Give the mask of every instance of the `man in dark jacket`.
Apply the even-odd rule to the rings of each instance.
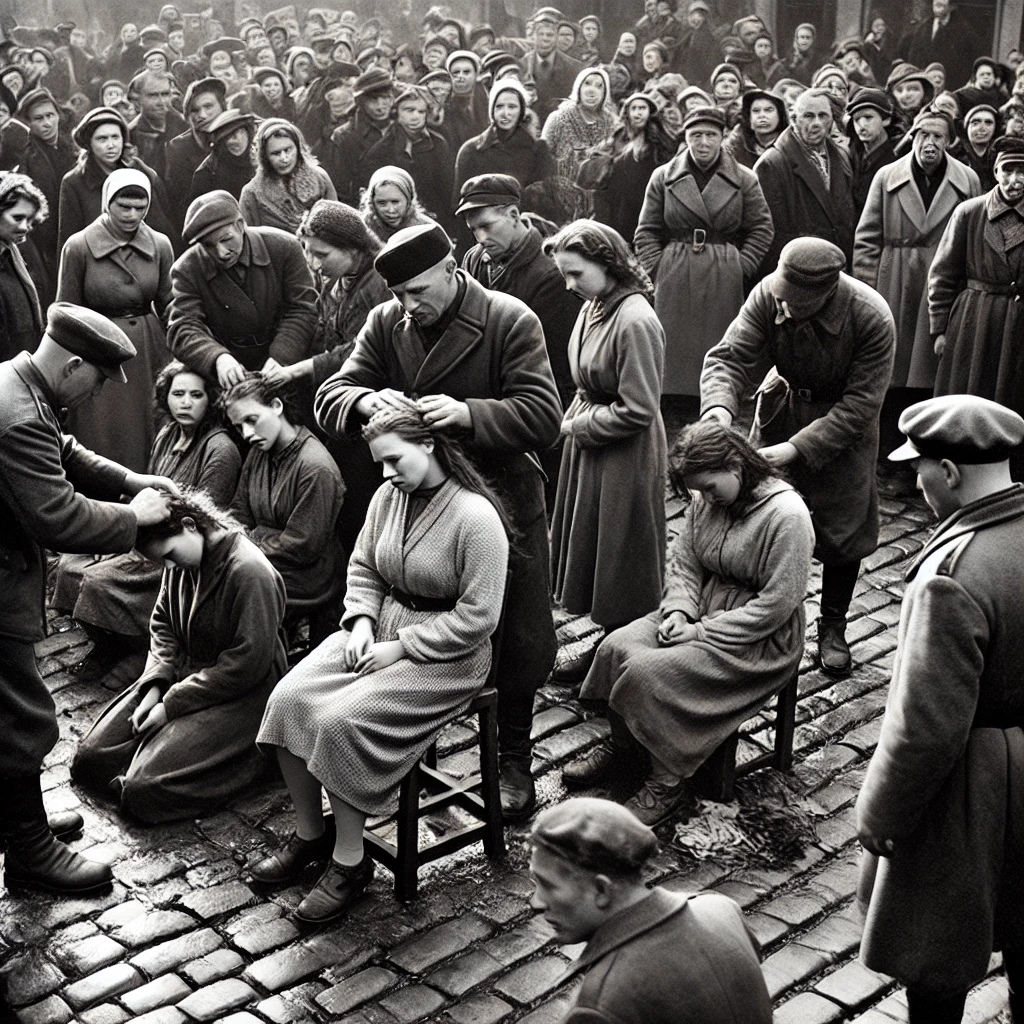
[[[227,192],[217,191],[199,197],[188,206],[182,236],[189,248],[171,267],[173,295],[170,306],[167,339],[169,350],[198,373],[226,388],[242,380],[246,371],[261,370],[269,358],[285,366],[309,357],[317,322],[316,291],[298,239],[272,227],[246,227],[236,200]]]
[[[562,411],[545,349],[543,333],[538,317],[519,299],[486,289],[457,267],[447,234],[434,222],[397,231],[374,262],[396,297],[372,310],[345,365],[319,389],[314,408],[319,424],[338,437],[364,423],[376,411],[392,404],[404,407],[413,396],[429,425],[455,430],[479,470],[495,485],[518,535],[509,560],[509,578],[498,677],[502,809],[512,821],[529,815],[536,801],[530,766],[533,696],[551,672],[557,649],[550,607],[549,547],[541,475],[533,452],[551,447],[558,437]]]
[[[180,230],[187,207],[187,200],[195,171],[210,152],[211,142],[208,131],[215,118],[224,111],[226,100],[226,83],[218,78],[204,78],[191,83],[186,90],[182,106],[190,128],[171,140],[166,147],[166,186],[171,197],[175,226]]]
[[[524,76],[534,80],[538,98],[533,108],[543,124],[546,118],[559,104],[561,100],[569,97],[577,76],[584,66],[581,62],[575,60],[557,49],[557,27],[562,15],[552,8],[543,8],[534,15],[534,48],[519,61]]]
[[[536,888],[531,903],[554,929],[556,944],[587,943],[581,955],[563,974],[564,981],[583,974],[577,1000],[563,1024],[771,1024],[772,1005],[759,963],[759,947],[745,926],[742,912],[733,900],[716,892],[693,896],[645,886],[643,870],[659,849],[655,834],[621,805],[603,799],[575,797],[540,814],[532,831],[531,875]]]
[[[941,63],[945,69],[947,88],[956,89],[970,81],[973,61],[986,52],[986,47],[981,41],[971,22],[970,17],[958,10],[952,0],[932,0],[932,16],[924,19],[912,28],[900,41],[898,52],[908,62],[923,69],[933,62]]]
[[[852,187],[855,215],[859,217],[865,206],[874,174],[880,167],[890,164],[896,159],[895,148],[901,137],[899,130],[893,126],[891,98],[884,91],[876,89],[860,89],[847,107],[848,121],[846,133],[850,140],[850,154],[853,174]]]
[[[26,884],[65,893],[88,892],[108,885],[112,877],[108,866],[77,855],[53,837],[80,831],[83,819],[75,813],[48,821],[41,795],[40,770],[44,758],[59,737],[55,705],[38,671],[33,644],[45,636],[46,551],[124,553],[134,546],[137,527],[159,523],[169,516],[166,496],[153,488],[177,494],[177,487],[166,478],[136,474],[85,449],[60,429],[58,410],[76,407],[98,392],[106,380],[126,381],[121,364],[136,354],[132,343],[117,326],[96,312],[67,303],[51,305],[46,331],[35,353],[22,352],[0,366],[0,727],[4,739],[0,749],[0,835],[7,843],[6,884]],[[135,495],[129,505],[117,502],[122,493]]]
[[[138,91],[140,114],[129,124],[131,141],[137,148],[140,159],[156,173],[160,179],[166,181],[167,167],[167,149],[170,142],[188,129],[187,123],[171,107],[171,91],[172,77],[166,72],[145,71],[131,83]]]
[[[774,145],[758,159],[754,169],[771,212],[775,230],[773,241],[761,265],[761,276],[775,270],[783,246],[792,239],[811,235],[830,241],[842,250],[849,268],[851,263],[856,222],[852,190],[852,172],[849,157],[830,137],[833,121],[833,110],[828,92],[822,89],[810,89],[801,94],[796,101],[793,124],[785,129]]]

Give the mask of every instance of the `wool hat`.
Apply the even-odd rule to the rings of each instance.
[[[908,440],[888,456],[890,461],[907,461],[923,457],[936,460],[947,459],[958,464],[990,464],[1005,461],[1013,450],[1024,440],[1024,418],[1002,405],[987,399],[971,395],[955,394],[931,398],[908,407],[899,417],[899,428]]]
[[[139,40],[144,45],[149,41],[160,43],[166,43],[168,38],[165,30],[160,25],[152,24],[143,28],[139,34]]]
[[[990,66],[993,70],[996,83],[1010,85],[1014,76],[1010,69],[991,56],[979,56],[973,63],[969,82],[973,80],[979,68],[984,65]]]
[[[992,115],[997,127],[999,123],[999,116],[998,112],[992,105],[985,103],[980,103],[971,107],[963,118],[963,124],[965,128],[970,124],[972,118],[976,113],[983,112],[987,112]]]
[[[664,64],[668,62],[668,51],[664,43],[660,39],[655,39],[645,44],[642,50],[642,54],[647,53],[648,51],[659,52]]]
[[[639,821],[630,811],[620,804],[606,799],[584,797],[569,799],[545,810],[536,818],[530,837],[535,845],[576,866],[588,870],[618,874],[632,874],[640,870],[658,851],[659,845],[653,830]]]
[[[924,68],[924,74],[934,71],[940,71],[945,77],[945,67],[941,62],[933,61]]]
[[[156,55],[164,56],[166,65],[169,66],[170,62],[167,51],[163,46],[156,46],[146,51],[143,55],[143,63],[151,56]]]
[[[254,82],[261,84],[264,79],[270,77],[275,77],[280,80],[285,90],[288,91],[288,84],[287,79],[283,71],[275,66],[261,66],[253,69],[251,77]],[[183,108],[187,111],[187,103]],[[220,81],[215,78],[214,81]]]
[[[411,99],[423,100],[427,105],[428,111],[434,102],[434,98],[427,88],[420,81],[418,84],[404,84],[396,90],[394,102],[394,110],[397,112],[399,106],[404,102]],[[429,77],[437,77],[435,74]]]
[[[816,88],[823,87],[823,85],[829,78],[836,77],[841,79],[849,89],[849,79],[846,73],[841,68],[834,64],[828,63],[819,68],[814,74],[812,78],[811,87]]]
[[[455,212],[456,216],[461,216],[470,210],[496,206],[520,205],[522,196],[520,183],[514,176],[506,174],[485,174],[470,178],[461,187],[459,205]]]
[[[503,51],[495,50],[485,55],[481,61],[481,68],[482,72],[495,76],[500,68],[510,66],[515,66],[518,70],[519,64],[515,57]]]
[[[219,189],[200,196],[193,200],[187,209],[182,230],[182,237],[186,245],[191,245],[211,232],[237,222],[242,217],[237,200],[227,190]]]
[[[727,122],[725,114],[720,108],[712,106],[697,107],[685,115],[683,122],[683,132],[699,124],[707,124],[717,128],[724,134],[727,128]]]
[[[129,128],[127,123],[120,113],[111,107],[101,106],[88,111],[72,132],[72,139],[81,149],[88,149],[93,134],[102,124],[116,124],[121,130],[122,136],[126,143],[129,139]]]
[[[941,121],[947,126],[947,137],[950,142],[956,140],[956,129],[952,118],[944,111],[935,109],[930,106],[926,106],[916,115],[907,135],[912,137],[920,131],[924,123],[930,121]]]
[[[135,346],[121,329],[105,316],[85,307],[67,302],[55,302],[48,308],[46,335],[62,348],[98,369],[108,378],[126,383],[127,379],[122,364],[136,355]]]
[[[391,288],[419,276],[433,267],[452,256],[452,242],[438,223],[431,222],[401,229],[394,234],[375,259],[375,267]]]
[[[880,89],[863,88],[858,90],[847,106],[847,113],[851,120],[858,110],[867,109],[873,109],[877,111],[884,117],[892,117],[892,101],[888,94]]]
[[[438,68],[423,75],[418,81],[416,85],[420,87],[424,87],[433,81],[444,80],[450,83],[452,82],[450,73],[445,68]],[[409,92],[410,87],[403,84],[402,89],[399,95],[404,96]]]
[[[214,143],[231,134],[240,127],[246,127],[252,132],[255,120],[254,115],[242,111],[236,108],[230,107],[216,117],[208,127],[207,132]]]
[[[735,64],[728,62],[723,62],[716,66],[710,77],[710,85],[713,92],[716,81],[722,74],[731,74],[735,76],[741,87],[744,81],[744,75]]]
[[[355,82],[353,94],[355,99],[391,90],[394,84],[393,76],[384,68],[379,66],[374,66],[359,74]]]
[[[772,276],[771,292],[776,298],[790,302],[805,303],[821,297],[835,285],[839,275],[846,267],[846,259],[841,249],[832,243],[816,237],[808,236],[791,240],[782,248],[777,269]]]
[[[427,50],[433,47],[439,47],[444,49],[446,60],[448,55],[455,48],[447,38],[438,34],[434,34],[426,38],[423,44],[422,51],[425,54]]]
[[[33,108],[41,103],[46,102],[52,103],[59,111],[59,105],[51,92],[45,88],[36,88],[26,92],[20,96],[15,114],[20,119],[28,116]]]
[[[223,79],[212,77],[204,77],[189,83],[185,91],[182,104],[182,111],[187,118],[192,103],[195,98],[205,93],[212,93],[216,95],[223,106],[226,101],[226,84]]]
[[[565,27],[571,30],[573,34],[574,40],[578,38],[579,34],[579,25],[568,20],[564,19],[558,22],[557,27],[559,29]]]
[[[301,221],[298,232],[300,237],[307,236],[319,239],[337,248],[375,253],[381,249],[380,240],[371,232],[355,209],[339,201],[320,199],[310,208]]]
[[[863,58],[863,53],[864,45],[862,41],[859,37],[851,37],[841,41],[834,51],[833,59],[837,61],[850,52],[854,52]]]
[[[482,24],[474,27],[469,31],[468,40],[471,47],[483,39],[488,37],[493,41],[497,38],[494,29],[488,24]]]
[[[598,29],[599,33],[603,33],[603,26],[601,20],[597,15],[589,14],[579,19],[578,24],[581,29],[585,24],[590,23],[595,25]]]
[[[460,60],[466,60],[472,63],[478,74],[481,69],[481,60],[476,54],[468,50],[454,50],[447,58],[445,66],[450,73],[454,61]]]
[[[651,115],[658,113],[659,107],[651,94],[639,91],[628,94],[621,102],[620,107],[620,117],[625,118],[627,110],[633,102],[642,101],[648,105]]]
[[[788,124],[788,114],[784,100],[771,92],[760,89],[753,89],[744,93],[741,100],[741,122],[749,126],[750,122],[750,116],[753,103],[759,100],[764,100],[772,103],[779,117],[778,131],[781,132]]]
[[[886,91],[892,92],[896,86],[909,81],[916,81],[920,83],[924,91],[924,103],[927,104],[934,96],[935,89],[933,84],[922,71],[915,66],[906,62],[900,62],[893,67],[886,82]]]
[[[995,168],[1005,165],[1020,164],[1024,163],[1024,139],[1011,136],[1004,136],[997,139],[992,146],[992,151],[995,155]]]
[[[701,106],[712,106],[714,102],[712,98],[706,91],[695,85],[690,85],[681,90],[676,97],[676,101],[680,107],[684,109],[688,100],[695,97],[699,98],[702,101]]]
[[[711,6],[704,0],[692,0],[687,9],[688,14],[698,11],[702,12],[706,15],[711,14]]]

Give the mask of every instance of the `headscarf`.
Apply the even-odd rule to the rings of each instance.
[[[521,125],[526,118],[529,110],[529,99],[525,86],[514,78],[504,78],[495,82],[490,91],[488,104],[489,110],[489,118],[492,125],[494,124],[494,109],[498,96],[504,92],[513,92],[519,97],[521,108],[519,119],[516,126]]]
[[[152,193],[151,184],[147,175],[135,168],[118,168],[109,174],[104,181],[101,194],[101,209],[103,213],[107,213],[110,204],[118,192],[125,188],[133,186],[140,188],[146,193],[147,198],[151,203]]]
[[[413,178],[404,169],[391,165],[387,165],[380,168],[370,177],[367,189],[372,200],[376,187],[385,184],[389,184],[399,189],[411,204],[416,198],[416,188]]]

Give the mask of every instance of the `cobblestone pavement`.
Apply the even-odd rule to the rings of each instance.
[[[87,821],[85,836],[72,846],[113,863],[116,881],[110,894],[87,900],[7,894],[0,902],[0,971],[11,1018],[26,1024],[119,1024],[130,1019],[151,1024],[222,1020],[237,1024],[340,1020],[354,1024],[392,1024],[425,1020],[454,1024],[558,1022],[575,994],[559,978],[580,949],[551,946],[547,926],[530,908],[525,826],[507,828],[509,857],[490,863],[476,845],[422,872],[419,899],[405,906],[394,900],[390,874],[383,869],[348,919],[322,930],[305,931],[289,915],[316,874],[268,897],[246,881],[245,859],[257,846],[286,834],[292,824],[283,787],[270,785],[208,819],[151,829],[124,824],[109,807],[87,799],[69,785],[68,765],[77,739],[112,693],[99,684],[82,684],[71,671],[89,649],[85,636],[66,619],[53,622],[58,631],[37,646],[42,671],[57,701],[62,738],[46,762],[43,782],[49,809],[79,808]],[[792,789],[806,795],[813,817],[813,839],[788,863],[771,865],[756,857],[697,861],[672,841],[672,826],[658,830],[665,842],[651,875],[672,890],[716,889],[739,901],[764,949],[764,969],[780,1024],[889,1024],[907,1019],[905,997],[890,979],[865,970],[856,959],[860,932],[854,904],[858,856],[852,806],[879,732],[896,641],[903,571],[928,534],[932,517],[920,501],[882,502],[884,523],[879,550],[866,561],[854,602],[849,633],[857,666],[851,678],[836,683],[812,667],[813,625],[800,678]],[[604,736],[607,726],[575,702],[567,689],[548,686],[538,695],[534,770],[542,806],[564,798],[559,767]],[[994,958],[991,975],[969,998],[966,1022],[1006,1021],[1006,983]],[[465,724],[448,727],[440,743],[441,766],[464,776],[476,763],[475,734]],[[740,760],[766,749],[772,738],[772,712],[764,712],[742,729]],[[563,658],[600,638],[588,619],[559,619]],[[772,773],[759,771],[739,786],[763,786]],[[818,609],[815,588],[806,605],[812,625]],[[449,820],[431,823],[438,833],[453,825]]]

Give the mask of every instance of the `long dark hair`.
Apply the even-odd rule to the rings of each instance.
[[[580,219],[570,223],[544,242],[543,250],[546,255],[552,256],[560,252],[572,252],[600,266],[621,286],[637,290],[649,298],[653,297],[653,285],[649,276],[629,249],[624,239],[615,229],[591,219]]]
[[[154,382],[153,399],[154,411],[158,420],[169,421],[171,418],[168,406],[169,393],[174,379],[178,374],[187,373],[197,377],[202,381],[208,401],[207,409],[202,420],[197,426],[197,433],[202,433],[214,427],[223,425],[223,411],[221,407],[221,388],[207,378],[191,369],[179,360],[172,360],[159,371]]]
[[[169,518],[159,523],[147,526],[140,526],[137,531],[135,546],[140,549],[150,543],[179,535],[189,526],[194,526],[206,536],[217,530],[244,533],[244,528],[231,513],[218,507],[211,497],[201,489],[182,487],[180,497],[171,497],[169,503]]]
[[[692,424],[684,430],[672,449],[669,460],[669,479],[676,495],[688,502],[690,497],[685,480],[697,474],[730,471],[739,472],[740,488],[736,500],[725,509],[731,518],[740,518],[753,503],[757,489],[768,479],[782,479],[779,471],[764,459],[742,434],[715,421],[708,420]]]
[[[362,434],[365,441],[369,442],[388,433],[394,433],[406,441],[415,444],[433,443],[435,455],[442,468],[463,488],[486,498],[495,507],[510,542],[514,542],[517,532],[513,526],[502,501],[473,464],[457,441],[445,433],[431,429],[424,421],[422,413],[412,406],[406,409],[385,408],[375,413],[363,429]]]

